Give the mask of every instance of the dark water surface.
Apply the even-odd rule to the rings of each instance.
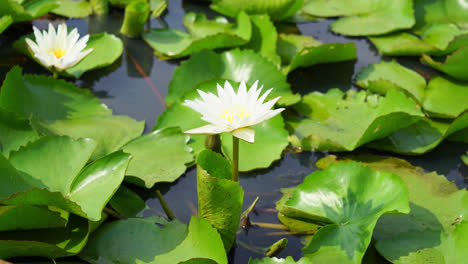
[[[124,42],[124,52],[121,58],[109,67],[84,74],[75,84],[82,88],[88,88],[117,114],[129,116],[137,120],[146,120],[145,132],[149,132],[156,123],[156,119],[164,110],[164,99],[174,70],[181,61],[163,61],[154,56],[151,48],[142,40],[123,37],[118,33],[123,17],[122,10],[112,10],[109,16],[104,18],[90,17],[83,19],[72,19],[66,20],[56,17],[36,20],[32,23],[40,28],[46,28],[49,21],[60,23],[64,20],[69,26],[78,27],[80,34],[95,33],[106,31],[120,36]],[[245,264],[250,257],[257,258],[263,257],[262,250],[283,237],[288,238],[289,242],[286,248],[278,257],[292,256],[298,260],[302,255],[301,250],[302,246],[300,237],[285,235],[285,230],[263,227],[262,223],[279,224],[275,209],[275,202],[281,198],[280,189],[295,186],[316,169],[315,162],[327,154],[321,153],[286,151],[284,157],[275,163],[268,169],[241,174],[240,183],[245,190],[244,207],[247,208],[256,197],[260,197],[255,212],[250,216],[254,226],[248,230],[241,230],[237,237],[237,245],[230,257],[230,263]],[[356,44],[358,57],[356,61],[320,65],[294,71],[288,78],[293,90],[304,94],[314,91],[326,91],[331,88],[339,88],[343,90],[359,89],[353,85],[353,79],[363,66],[391,58],[382,58],[370,42],[365,38],[348,38],[331,33],[328,29],[332,19],[296,25],[303,35],[310,35],[323,42],[352,42]],[[154,193],[156,188],[161,190],[175,214],[182,222],[188,222],[191,216],[196,214],[197,206],[196,183],[196,170],[191,168],[173,184],[157,184],[152,190],[136,189],[146,200],[149,208],[142,213],[144,216],[165,215]],[[459,188],[467,188],[468,168],[461,162],[460,156],[468,150],[468,144],[452,143],[444,143],[428,154],[415,157],[399,156],[428,171],[437,171],[456,183]],[[0,36],[0,82],[4,79],[5,75],[13,65],[20,64],[26,73],[49,74],[37,64],[14,51],[10,46],[13,41],[22,35],[32,31],[31,24],[13,25]],[[168,12],[160,20],[152,19],[147,26],[152,28],[166,26],[184,30],[182,18],[187,11],[202,11],[212,18],[213,14],[207,7],[180,0],[170,0]],[[423,68],[415,58],[399,58],[398,61],[406,66]],[[366,260],[362,263],[387,263],[382,260]],[[368,152],[365,148],[357,152]],[[379,153],[383,155],[392,155],[387,153]]]

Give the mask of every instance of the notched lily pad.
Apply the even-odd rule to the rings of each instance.
[[[280,34],[279,37],[277,47],[277,51],[282,60],[283,70],[282,68],[283,73],[287,74],[297,68],[310,66],[323,63],[329,63],[338,62],[356,59],[356,49],[354,43],[328,43],[324,44],[309,36],[296,35],[292,34]]]
[[[208,20],[204,14],[187,13],[184,17],[184,26],[188,29],[189,33],[180,30],[163,28],[153,29],[143,34],[143,39],[155,50],[155,54],[162,59],[177,58],[188,56],[193,53],[206,49],[211,49],[226,48],[238,46],[245,44],[250,40],[252,32],[252,26],[249,18],[243,11],[237,15],[237,25],[231,24],[223,17],[218,17],[213,20]]]
[[[455,118],[459,116],[468,109],[468,84],[463,82],[452,80],[441,76],[437,76],[430,80],[426,92],[425,99],[423,103],[423,108],[432,117],[451,118]]]
[[[346,94],[337,89],[332,89],[325,94],[314,92],[303,97],[301,103],[296,106],[297,110],[307,118],[291,120],[287,123],[294,129],[295,136],[300,142],[299,147],[309,150],[324,151],[350,151],[368,142],[385,137],[402,128],[409,126],[423,117],[420,107],[411,99],[407,97],[401,92],[390,90],[385,97],[369,94],[364,91],[357,92],[350,89]]]
[[[117,221],[106,224],[96,232],[92,234],[84,250],[78,255],[83,259],[94,264],[114,263],[133,264],[137,260],[148,264],[165,263],[184,263],[187,261],[199,261],[208,260],[218,264],[227,264],[227,259],[220,236],[212,226],[206,221],[192,217],[189,226],[182,224],[176,220],[168,223],[163,227],[159,227],[151,218],[145,219],[141,219],[133,218],[126,220]]]
[[[420,61],[424,64],[428,65],[457,79],[462,80],[468,81],[468,44],[458,49],[454,52],[446,57],[445,61],[441,62],[435,60],[431,57],[425,54],[424,53]]]
[[[292,195],[282,209],[282,213],[293,218],[306,219],[329,223],[315,234],[310,242],[303,250],[305,256],[313,258],[324,258],[336,255],[340,256],[347,255],[348,260],[343,263],[360,263],[371,240],[374,227],[381,216],[390,213],[408,213],[409,209],[407,188],[402,180],[397,176],[391,173],[385,173],[373,170],[356,162],[331,164],[326,170],[315,172],[305,178],[303,183],[297,186]]]

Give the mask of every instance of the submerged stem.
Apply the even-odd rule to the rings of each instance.
[[[232,180],[236,182],[238,182],[238,173],[239,155],[239,140],[237,137],[233,136],[233,150],[232,169]]]
[[[158,190],[156,190],[156,194],[159,200],[162,207],[166,214],[170,221],[171,220],[176,219],[175,215],[173,213],[169,207],[167,203],[163,197],[160,191]]]

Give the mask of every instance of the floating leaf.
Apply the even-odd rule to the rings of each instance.
[[[464,163],[468,166],[468,153],[467,151],[467,155],[462,155],[461,158]]]
[[[415,0],[414,5],[416,21],[415,30],[418,32],[425,30],[429,25],[436,23],[451,23],[455,24],[461,28],[468,29],[468,8],[464,2],[456,0],[435,0],[431,1],[419,0]]]
[[[75,255],[81,251],[87,242],[89,231],[88,220],[76,216],[71,216],[67,226],[68,227],[63,228],[31,230],[27,232],[21,231],[2,232],[0,239],[0,259],[6,259],[14,257],[26,257],[30,256],[35,257],[46,257],[52,259]]]
[[[140,135],[144,128],[144,122],[139,122],[126,116],[113,116],[112,111],[102,104],[87,90],[79,89],[71,83],[43,76],[27,75],[22,76],[20,67],[14,67],[7,75],[2,87],[0,97],[0,107],[19,113],[28,118],[32,116],[33,127],[41,134],[52,135],[68,135],[74,138],[93,138],[98,144],[92,158],[95,159],[117,150],[130,140]]]
[[[228,16],[234,17],[241,12],[244,11],[249,14],[268,14],[272,19],[276,21],[281,20],[288,18],[292,16],[302,7],[304,0],[281,0],[277,1],[263,0],[257,0],[253,1],[249,0],[213,0],[210,8],[218,12]]]
[[[398,30],[411,28],[415,22],[413,14],[413,1],[399,0],[355,1],[351,2],[344,0],[320,0],[316,1],[309,1],[302,9],[303,12],[315,16],[330,17],[345,15],[346,17],[339,19],[331,25],[332,32],[353,36],[380,35]]]
[[[53,10],[52,13],[63,16],[71,18],[81,18],[86,17],[92,14],[93,11],[90,2],[86,0],[78,0],[80,1],[72,0],[57,0],[59,4],[59,7]]]
[[[335,255],[347,255],[349,260],[344,263],[360,263],[372,237],[373,230],[378,219],[384,214],[392,212],[409,213],[407,189],[402,180],[394,174],[375,171],[358,163],[345,163],[333,164],[323,171],[317,171],[306,177],[303,184],[297,186],[292,196],[285,204],[282,213],[291,217],[302,219],[307,219],[330,223],[318,231],[313,237],[311,241],[303,250],[305,257],[327,257]]]
[[[126,144],[122,149],[125,152],[131,154],[133,158],[126,173],[127,176],[131,176],[128,180],[133,183],[150,188],[157,182],[173,182],[185,172],[186,168],[185,164],[189,163],[193,161],[193,156],[190,149],[186,144],[189,138],[187,135],[183,134],[180,128],[172,127],[154,131],[148,134],[139,137]]]
[[[467,45],[460,48],[451,54],[447,56],[444,62],[440,62],[436,61],[428,55],[424,54],[421,59],[421,62],[432,67],[453,77],[457,79],[462,80],[468,81],[468,45]]]
[[[393,247],[382,247],[378,245],[387,240],[397,244],[406,245],[405,255],[401,255],[402,261],[408,253],[416,255],[420,253],[424,253],[424,248],[430,248],[440,245],[440,232],[450,233],[457,228],[457,223],[465,220],[468,210],[467,202],[468,200],[467,190],[458,190],[454,183],[446,179],[443,175],[439,175],[435,172],[429,173],[425,173],[423,169],[419,167],[415,167],[403,160],[389,157],[369,156],[362,156],[350,157],[351,160],[362,161],[371,168],[378,171],[394,173],[400,177],[405,183],[408,189],[411,212],[407,215],[385,215],[379,221],[374,231],[374,238],[378,239],[377,248],[380,253],[386,256],[394,256],[391,258],[396,258],[395,253],[397,248]],[[335,156],[328,156],[317,163],[318,167],[325,168],[331,163],[337,163]],[[412,241],[408,241],[408,232],[417,234],[419,235],[413,236]],[[398,263],[427,263],[410,261]],[[436,261],[431,263],[449,263]]]
[[[288,146],[288,132],[284,127],[284,121],[281,115],[278,115],[266,121],[251,127],[255,130],[255,143],[250,143],[243,141],[239,142],[239,171],[248,171],[259,168],[268,168],[275,160],[279,160],[283,151]],[[232,159],[232,135],[228,133],[221,134],[222,146],[222,150],[225,155],[231,159]]]
[[[1,156],[0,160],[3,168],[2,189],[0,193],[0,202],[9,205],[17,205],[21,204],[54,206],[90,219],[96,221],[100,219],[103,208],[122,182],[131,155],[120,152],[116,152],[100,159],[83,168],[87,162],[96,145],[91,139],[74,140],[68,137],[46,136],[22,148],[18,151],[12,152],[8,161]]]
[[[383,139],[372,142],[367,145],[369,147],[408,155],[423,154],[433,149],[441,143],[444,138],[468,128],[468,114],[464,112],[461,116],[454,120],[433,119],[425,118],[405,128],[400,129],[389,136]]]
[[[459,116],[468,109],[468,84],[466,83],[448,79],[440,76],[437,76],[430,80],[426,92],[425,98],[423,105],[424,110],[434,117],[451,118],[455,118]]]
[[[338,62],[356,59],[356,49],[354,43],[348,43],[344,44],[340,43],[329,43],[323,44],[311,37],[307,36],[288,34],[280,34],[278,41],[278,53],[281,57],[283,66],[283,73],[287,74],[297,68],[302,67],[306,67],[318,64]]]
[[[269,15],[263,14],[261,15],[254,15],[250,16],[252,24],[252,36],[250,40],[246,45],[241,47],[244,48],[251,49],[259,53],[265,58],[272,62],[279,67],[281,62],[281,58],[277,54],[277,33],[276,28],[270,19]]]
[[[37,132],[30,126],[29,120],[13,112],[7,111],[0,108],[0,148],[1,152],[4,156],[8,158],[10,151],[19,149],[19,147],[23,146],[32,141],[38,138]]]
[[[274,88],[266,100],[272,99],[278,96],[282,96],[278,103],[281,105],[290,105],[296,103],[300,97],[292,93],[284,75],[276,69],[276,66],[255,52],[250,50],[239,50],[235,49],[219,54],[206,50],[194,54],[186,61],[182,62],[180,66],[175,69],[173,78],[169,86],[169,92],[165,99],[169,105],[180,102],[183,95],[187,92],[193,90],[203,82],[215,79],[224,79],[235,82],[245,81],[249,88],[255,81],[259,80],[259,85],[263,85],[265,89]]]
[[[72,67],[64,71],[59,73],[67,77],[80,78],[82,74],[88,71],[108,66],[115,62],[121,55],[123,51],[123,44],[121,40],[112,34],[102,33],[90,35],[86,48],[93,48],[92,52]],[[34,56],[28,48],[25,39],[27,37],[35,41],[34,35],[30,34],[23,37],[14,43],[13,47],[22,53],[37,61]]]
[[[299,112],[308,117],[302,120],[289,121],[289,123],[295,130],[295,135],[301,142],[301,148],[323,151],[350,151],[368,142],[385,137],[400,129],[408,126],[421,119],[423,115],[421,111],[414,101],[398,91],[390,90],[385,97],[370,95],[364,91],[357,92],[350,89],[346,94],[337,89],[332,89],[325,94],[314,92],[304,97],[301,103],[296,107]]]
[[[192,217],[188,227],[182,224],[176,220],[168,223],[166,226],[161,228],[149,219],[131,219],[113,222],[106,224],[96,232],[92,234],[87,245],[84,250],[80,253],[80,257],[93,264],[108,263],[132,264],[136,262],[152,264],[161,263],[183,263],[187,261],[196,261],[209,260],[219,264],[227,264],[227,258],[219,235],[213,227],[206,221]]]
[[[7,15],[2,15],[4,16],[0,17],[0,34],[10,26],[13,22],[13,18],[11,16]]]
[[[18,230],[37,229],[56,228],[65,227],[68,221],[69,214],[62,210],[55,208],[49,208],[45,206],[19,205],[14,205],[6,206],[0,205],[0,231],[11,231]]]
[[[426,81],[422,76],[415,72],[398,64],[394,59],[390,62],[381,61],[379,64],[372,64],[360,71],[356,78],[356,84],[361,87],[368,89],[373,92],[385,95],[388,90],[392,89],[400,91],[410,96],[419,103],[423,101],[426,85]]]
[[[128,218],[140,216],[142,212],[146,207],[145,201],[137,194],[130,189],[122,185],[121,185],[117,191],[112,197],[109,203],[116,212],[123,216]]]
[[[213,20],[208,20],[204,14],[187,13],[184,17],[184,24],[190,33],[175,29],[163,28],[153,29],[143,34],[143,39],[155,50],[155,54],[161,58],[175,58],[184,57],[196,52],[206,49],[210,49],[227,48],[242,45],[248,42],[251,36],[251,23],[249,17],[242,11],[237,17],[237,25],[231,24],[223,17],[218,17]]]
[[[224,244],[224,247],[228,253],[232,246],[239,226],[240,218],[242,211],[243,197],[244,193],[238,182],[231,181],[232,171],[231,164],[224,158],[220,155],[209,150],[206,150],[201,152],[197,160],[197,189],[198,195],[199,217],[208,221],[211,225],[217,229],[220,234]]]
[[[19,1],[13,0],[4,0],[0,6],[0,16],[4,16],[6,15],[11,16],[14,22],[19,22],[28,21],[41,16],[58,7],[58,4],[56,0],[39,0],[29,1],[24,4],[19,3]]]

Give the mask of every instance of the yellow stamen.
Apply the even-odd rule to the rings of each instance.
[[[246,118],[250,116],[251,114],[250,112],[246,111],[246,110],[243,106],[235,105],[231,105],[226,107],[225,106],[224,110],[219,116],[223,119],[229,122],[229,123],[233,123],[234,122],[236,117],[240,119]]]
[[[66,51],[64,49],[60,48],[54,48],[56,49],[49,50],[49,54],[51,54],[55,55],[57,59],[59,59],[64,56],[66,55]]]

